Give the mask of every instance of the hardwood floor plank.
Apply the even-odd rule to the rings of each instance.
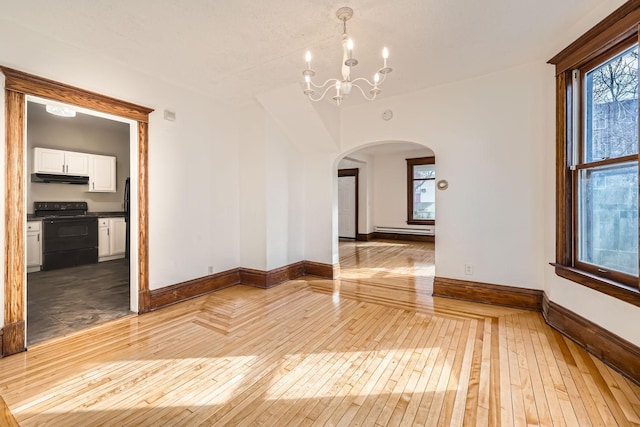
[[[0,419],[0,425],[114,425],[123,426],[288,425],[391,426],[398,425],[463,426],[538,425],[640,425],[640,388],[547,326],[539,313],[509,308],[431,297],[434,252],[432,243],[379,242],[341,243],[342,280],[303,277],[267,290],[238,285],[140,316],[131,316],[29,347],[29,351],[0,360],[0,393],[8,408],[3,415],[15,417],[16,424]]]

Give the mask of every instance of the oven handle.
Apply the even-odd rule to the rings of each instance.
[[[75,218],[73,219],[53,219],[47,220],[44,222],[51,224],[58,224],[77,223],[83,223],[96,221],[97,223],[97,218],[83,218],[81,219]]]

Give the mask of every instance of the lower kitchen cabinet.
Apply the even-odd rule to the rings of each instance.
[[[26,263],[27,273],[33,272],[41,270],[42,258],[42,221],[27,221],[26,254]]]
[[[126,249],[126,225],[124,217],[114,217],[110,218],[98,218],[98,252],[99,262],[117,259],[124,258]]]

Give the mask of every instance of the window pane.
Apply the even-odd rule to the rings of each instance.
[[[435,219],[435,180],[417,180],[413,182],[413,219],[420,220],[426,219],[433,220]]]
[[[578,260],[610,270],[614,270],[636,276],[638,275],[638,165],[633,163],[582,170],[579,175],[579,249]]]
[[[620,54],[586,74],[585,79],[585,104],[586,109],[585,120],[585,161],[589,162],[609,158],[613,158],[638,153],[638,47],[635,46]]]
[[[430,164],[428,165],[414,165],[413,170],[413,179],[425,179],[429,178],[434,179],[435,177],[435,164]]]

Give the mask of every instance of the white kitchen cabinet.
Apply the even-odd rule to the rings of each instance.
[[[114,218],[110,218],[110,247],[112,255],[120,255],[124,256],[126,249],[126,225],[124,217],[116,217]]]
[[[98,218],[98,253],[99,261],[103,261],[103,258],[110,255],[109,226],[109,218]]]
[[[116,157],[111,156],[97,155],[89,154],[89,192],[116,192]]]
[[[98,252],[99,262],[123,258],[126,250],[126,224],[123,217],[114,217],[110,218],[98,218]]]
[[[89,155],[85,153],[81,153],[59,150],[43,148],[34,148],[34,173],[42,173],[63,175],[61,174],[80,176],[88,176],[89,162]]]
[[[26,254],[26,261],[27,273],[38,271],[41,269],[42,257],[41,221],[27,221],[27,232],[26,245],[27,249]]]

